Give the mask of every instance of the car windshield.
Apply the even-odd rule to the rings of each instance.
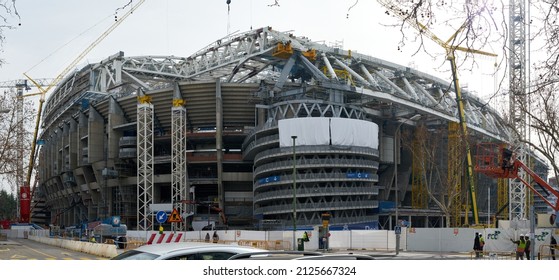
[[[135,250],[130,250],[116,256],[111,259],[114,260],[152,260],[156,259],[159,255],[139,251]]]

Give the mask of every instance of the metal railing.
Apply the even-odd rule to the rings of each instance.
[[[296,208],[298,212],[304,212],[327,211],[337,210],[354,209],[361,209],[370,208],[368,209],[378,208],[378,201],[356,201],[346,202],[339,201],[335,202],[315,202],[300,204],[302,203],[297,204]],[[290,213],[293,211],[293,207],[290,203],[285,205],[267,206],[254,209],[254,214],[269,214]]]
[[[327,196],[330,195],[374,195],[378,194],[378,188],[374,187],[361,187],[341,188],[319,188],[315,189],[299,188],[296,191],[296,196],[299,197]],[[286,190],[271,191],[263,193],[260,193],[254,196],[254,201],[257,202],[264,200],[280,199],[289,198],[293,197],[293,191],[288,189]]]

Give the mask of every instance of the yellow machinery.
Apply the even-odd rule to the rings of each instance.
[[[425,35],[445,49],[446,53],[446,58],[450,61],[456,96],[456,100],[458,107],[461,130],[463,139],[468,139],[468,134],[465,113],[464,104],[462,100],[462,95],[457,72],[457,68],[455,58],[455,52],[458,51],[495,57],[495,54],[473,49],[452,45],[452,43],[458,35],[468,26],[469,22],[467,19],[458,30],[446,41],[441,40],[426,27],[415,19],[407,16],[405,12],[397,9],[397,6],[393,4],[388,0],[376,0],[394,15],[399,17],[413,27],[422,34]],[[479,224],[479,218],[478,214],[475,189],[473,171],[473,162],[469,145],[466,140],[464,141],[466,149],[467,163],[467,169],[468,185],[470,193],[474,220],[474,224]]]
[[[421,148],[421,139],[418,139],[416,134],[416,139],[413,140],[412,144],[412,148],[415,152],[413,153],[412,168],[412,208],[417,209],[423,209],[427,208],[428,195],[427,188],[426,180],[424,176],[425,164],[426,161],[425,156],[425,152],[423,148]]]
[[[52,82],[52,83],[45,88],[42,87],[40,83],[34,80],[25,73],[22,74],[31,81],[40,91],[40,96],[39,105],[35,127],[31,150],[28,170],[26,179],[25,186],[30,186],[31,177],[35,163],[35,159],[36,145],[41,118],[43,105],[46,93],[60,81],[94,48],[104,39],[117,27],[130,15],[141,5],[145,2],[145,0],[141,0],[135,5],[118,20],[117,20],[102,34],[92,43],[61,72]]]
[[[448,172],[448,198],[452,200],[450,207],[451,220],[449,224],[453,227],[460,227],[462,224],[461,220],[463,203],[462,198],[462,177],[463,173],[461,171],[463,170],[461,162],[462,154],[460,134],[460,127],[458,123],[453,122],[449,122],[448,127],[448,164],[448,171],[452,170],[454,172]]]

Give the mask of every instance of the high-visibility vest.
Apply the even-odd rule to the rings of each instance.
[[[517,252],[524,252],[526,247],[526,244],[524,240],[520,240],[518,245],[517,246]]]

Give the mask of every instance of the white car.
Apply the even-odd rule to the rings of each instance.
[[[146,245],[141,246],[135,249],[129,250],[118,255],[112,258],[112,260],[226,260],[237,254],[256,252],[265,252],[266,250],[251,247],[213,243],[189,242],[178,242],[176,243],[169,243]]]

